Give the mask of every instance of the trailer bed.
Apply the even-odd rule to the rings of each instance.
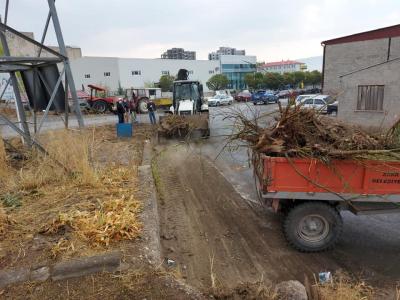
[[[347,200],[357,202],[389,202],[393,203],[400,202],[400,162],[396,161],[375,161],[335,160],[327,164],[315,159],[287,158],[263,156],[262,193],[264,198],[281,199],[312,200],[343,201]]]

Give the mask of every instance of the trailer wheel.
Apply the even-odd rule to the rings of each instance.
[[[107,111],[108,107],[108,103],[104,101],[100,100],[94,102],[92,107],[95,112],[100,113],[105,113]]]
[[[343,221],[338,211],[333,207],[327,204],[319,202],[305,202],[307,203],[300,204],[291,209],[285,218],[283,227],[285,236],[291,246],[302,252],[316,252],[328,250],[334,247],[339,238],[342,231]]]

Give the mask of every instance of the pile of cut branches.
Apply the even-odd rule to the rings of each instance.
[[[194,125],[189,118],[179,115],[173,115],[171,114],[161,119],[158,128],[159,133],[165,134],[165,135],[169,136],[182,135],[186,135],[192,128],[193,130]]]
[[[400,159],[400,144],[393,128],[384,134],[372,134],[358,127],[340,122],[329,117],[323,116],[312,110],[305,109],[300,106],[288,106],[275,115],[273,124],[262,126],[262,116],[251,119],[244,114],[236,112],[227,117],[235,119],[235,131],[230,138],[230,142],[241,141],[252,150],[253,154],[264,154],[277,157],[299,157],[316,158],[326,162],[332,159],[361,159],[365,158],[380,159]]]

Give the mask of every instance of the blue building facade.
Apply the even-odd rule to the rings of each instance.
[[[247,87],[245,83],[244,78],[246,74],[254,74],[256,71],[256,56],[232,55],[224,55],[220,57],[221,69],[222,74],[226,75],[229,81],[228,88],[235,90],[241,90]]]

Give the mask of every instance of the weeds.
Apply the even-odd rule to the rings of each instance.
[[[15,223],[16,222],[9,217],[4,209],[5,208],[0,207],[0,237],[7,233],[7,228],[8,230],[9,226]]]
[[[338,273],[330,283],[321,284],[317,283],[312,288],[312,295],[311,299],[316,300],[327,300],[336,299],[347,300],[372,299],[373,295],[373,288],[362,281],[355,281],[348,275],[344,273]]]
[[[71,227],[82,239],[88,241],[91,246],[107,246],[112,242],[123,240],[132,240],[138,237],[141,231],[142,225],[138,219],[138,214],[141,208],[141,204],[132,196],[127,199],[124,197],[103,202],[99,208],[92,211],[81,211],[77,210],[66,214],[61,214],[57,220],[45,231],[48,232],[58,232],[61,227],[67,225]]]
[[[21,200],[19,196],[15,194],[12,194],[8,193],[3,196],[2,195],[1,201],[2,199],[3,206],[8,207],[17,207],[21,206]]]

